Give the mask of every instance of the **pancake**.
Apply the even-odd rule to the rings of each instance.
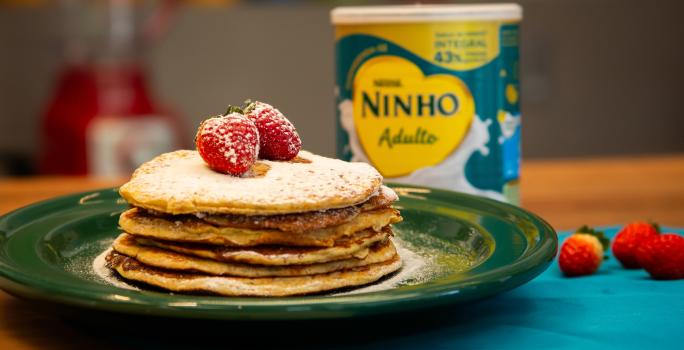
[[[389,206],[394,202],[400,199],[394,190],[384,185],[382,185],[376,194],[372,196],[366,201],[357,206],[363,211],[371,210],[377,208],[381,208]]]
[[[369,211],[382,208],[388,208],[398,198],[395,192],[386,186],[381,186],[379,193],[363,203],[355,206],[318,211],[291,214],[271,215],[267,216],[261,215],[250,216],[226,214],[222,215],[216,215],[196,214],[196,216],[202,220],[214,225],[224,227],[234,227],[254,229],[275,229],[288,232],[299,233],[343,224],[350,221],[364,211]]]
[[[158,287],[175,292],[194,293],[192,292],[210,293],[228,296],[290,296],[316,293],[371,283],[401,268],[402,264],[398,255],[384,262],[329,273],[306,276],[288,277],[267,277],[259,278],[214,276],[199,274],[186,273],[155,268],[143,264],[133,258],[112,251],[107,257],[108,266],[118,272],[123,278]]]
[[[263,215],[286,214],[349,207],[366,201],[379,190],[383,178],[376,169],[366,163],[354,163],[318,156],[305,151],[300,152],[296,161],[278,161],[258,160],[261,170],[257,175],[250,173],[243,177],[228,176],[209,169],[196,151],[182,150],[163,154],[144,164],[133,173],[131,180],[122,186],[119,191],[122,197],[133,206],[170,214],[190,214],[199,213],[218,214]]]
[[[250,229],[234,227],[218,227],[189,214],[177,217],[160,217],[146,212],[137,208],[133,208],[121,214],[119,224],[123,230],[128,233],[151,238],[179,242],[187,242],[231,246],[277,245],[332,247],[336,240],[362,230],[370,228],[378,232],[385,226],[401,221],[401,217],[396,209],[388,208],[372,210],[359,213],[355,218],[341,225],[308,231],[296,234],[273,229]]]
[[[370,246],[377,242],[383,241],[391,235],[391,230],[389,227],[381,232],[370,230],[360,231],[351,236],[342,238],[336,241],[333,247],[307,247],[277,246],[235,247],[181,243],[143,238],[135,238],[139,244],[161,248],[183,254],[220,261],[262,265],[300,265],[325,262],[351,258],[363,259],[368,255]],[[126,239],[125,233],[114,242],[114,248],[117,249],[117,241]]]
[[[374,244],[369,248],[369,252],[365,258],[361,259],[353,258],[309,265],[266,266],[214,261],[209,259],[199,258],[154,247],[139,244],[132,235],[122,235],[123,239],[117,239],[114,244],[115,251],[135,259],[148,266],[179,271],[202,273],[212,275],[224,275],[246,277],[300,276],[325,273],[382,262],[392,259],[396,254],[396,250],[391,240],[385,240]]]

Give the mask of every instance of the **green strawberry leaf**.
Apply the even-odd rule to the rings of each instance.
[[[651,224],[655,229],[658,234],[662,233],[662,231],[659,224],[654,221],[649,220],[649,224]]]
[[[256,105],[254,104],[258,101],[250,100],[252,99],[248,99],[244,101],[244,112],[245,114],[250,112],[254,109]]]
[[[245,114],[245,113],[241,107],[237,106],[229,105],[224,115],[227,115],[233,113]]]
[[[577,233],[582,233],[591,235],[597,238],[601,244],[603,249],[604,253],[607,252],[610,246],[610,238],[606,237],[605,232],[597,230],[591,227],[585,225],[576,230]],[[603,259],[607,259],[608,257],[606,254]]]

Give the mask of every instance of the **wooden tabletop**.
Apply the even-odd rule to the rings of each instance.
[[[522,206],[538,214],[560,230],[572,229],[584,225],[613,225],[635,220],[653,220],[664,226],[684,226],[684,155],[665,156],[570,160],[524,161],[521,182]],[[115,347],[80,327],[68,323],[54,313],[43,312],[40,306],[14,298],[0,291],[0,350],[57,348],[66,349],[95,346],[99,349]],[[119,185],[123,181],[84,178],[38,177],[17,179],[0,179],[0,215],[33,202],[69,193]]]

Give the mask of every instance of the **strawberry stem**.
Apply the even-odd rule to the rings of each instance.
[[[591,235],[597,238],[601,244],[604,252],[607,252],[610,246],[610,242],[609,238],[605,236],[605,232],[596,230],[595,228],[590,227],[586,225],[584,225],[575,231],[577,232],[575,233],[580,233],[587,234]]]
[[[256,107],[256,103],[257,101],[249,99],[248,99],[244,101],[245,108],[244,106],[244,112],[247,113],[251,112]]]
[[[651,224],[659,235],[660,233],[661,235],[662,231],[659,224],[654,221],[649,221],[649,224]]]
[[[228,115],[233,113],[244,114],[246,114],[245,113],[241,107],[232,105],[229,105],[224,115]]]

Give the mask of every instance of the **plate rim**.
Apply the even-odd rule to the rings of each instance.
[[[116,299],[119,295],[114,291],[105,296],[92,289],[81,290],[75,286],[65,289],[62,284],[46,280],[37,283],[19,269],[6,263],[4,257],[0,256],[0,288],[14,295],[74,306],[120,313],[149,314],[165,317],[172,317],[235,320],[317,319],[355,317],[393,311],[408,311],[429,306],[448,304],[455,291],[472,284],[476,286],[489,282],[487,278],[505,271],[517,274],[529,272],[532,276],[492,294],[515,288],[533,279],[546,269],[556,256],[558,245],[557,233],[549,223],[537,215],[520,207],[481,196],[418,185],[391,183],[385,183],[394,188],[398,187],[428,190],[432,193],[449,196],[464,197],[496,207],[502,207],[532,219],[540,233],[540,242],[534,250],[527,249],[514,263],[497,267],[460,280],[455,284],[442,284],[422,287],[421,292],[417,294],[410,288],[392,291],[394,298],[379,298],[387,290],[356,294],[335,296],[334,300],[324,296],[307,296],[271,298],[203,296],[201,314],[195,309],[182,305],[184,299],[198,298],[192,295],[175,294],[176,304],[153,301],[160,296],[142,294],[135,300]],[[0,225],[9,218],[26,210],[61,200],[108,192],[118,198],[117,186],[57,196],[23,206],[0,216]],[[219,310],[228,311],[232,309],[256,312],[258,317],[237,317],[232,311],[222,315],[213,314]],[[395,310],[387,310],[386,305],[403,304]],[[282,310],[272,310],[287,308],[287,317],[278,317]],[[295,310],[309,304],[310,310]],[[461,301],[481,298],[479,297],[465,298]],[[0,248],[4,248],[4,241],[0,240]],[[213,303],[207,303],[205,298],[211,298]]]

